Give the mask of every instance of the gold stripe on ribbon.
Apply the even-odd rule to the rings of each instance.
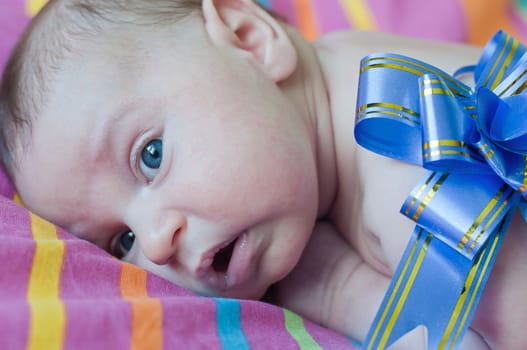
[[[419,124],[419,122],[413,119],[409,118],[404,115],[400,113],[388,111],[381,111],[383,112],[375,111],[366,111],[368,112],[364,112],[359,115],[358,118],[359,119],[363,118],[370,114],[382,113],[384,115],[388,115],[400,118],[406,120],[415,124]]]
[[[518,46],[518,41],[514,39],[507,35],[505,40],[505,44],[503,45],[499,54],[487,76],[484,83],[484,86],[489,86],[489,81],[499,65],[499,70],[496,74],[495,78],[490,85],[490,89],[493,91],[502,79],[505,71],[508,67],[513,57]],[[505,59],[504,63],[500,63],[511,40],[512,40],[512,47],[508,51],[507,56]]]
[[[444,81],[437,79],[427,79],[426,81],[422,81],[420,82],[420,86],[422,87],[426,85],[441,84],[442,86],[443,82]]]
[[[509,90],[519,81],[527,74],[527,70],[524,70],[521,74],[516,77],[508,86],[499,93],[498,92],[498,96],[503,97],[504,95],[511,96],[507,94],[508,89]],[[520,93],[524,90],[527,83],[525,81],[519,88],[514,91],[513,91],[511,95],[519,94]]]
[[[471,237],[475,231],[481,224],[481,223],[489,214],[494,208],[500,199],[508,188],[508,184],[503,184],[494,196],[480,213],[471,226],[464,235],[460,241],[457,246],[459,250],[463,250],[466,245],[470,240]]]
[[[433,172],[420,187],[418,191],[416,191],[416,193],[412,198],[404,213],[407,217],[415,204],[423,194],[425,190],[428,186],[437,173]]]
[[[412,68],[398,64],[388,63],[379,63],[377,64],[370,64],[365,67],[361,69],[360,73],[362,73],[368,70],[378,68],[389,68],[393,69],[400,70],[414,74],[420,76],[424,75],[424,73],[418,69]]]
[[[374,339],[376,339],[380,331],[382,325],[387,316],[388,311],[393,303],[397,293],[401,286],[409,268],[411,262],[415,254],[423,233],[423,229],[420,229],[418,236],[411,249],[408,256],[395,284],[391,295],[387,302],[382,314],[378,322],[374,332],[371,338],[370,344],[368,346],[368,350],[372,348]],[[384,331],[383,335],[387,333]]]
[[[463,147],[466,145],[465,142],[457,140],[450,140],[446,139],[448,140],[432,140],[423,144],[423,150],[426,150],[430,148],[443,146],[454,147]]]
[[[496,218],[503,210],[508,203],[510,199],[513,195],[514,193],[513,191],[509,191],[509,193],[506,199],[502,201],[501,205],[498,208],[487,222],[486,224],[480,232],[473,241],[467,250],[467,252],[471,252],[474,248],[484,232],[486,232],[490,225],[494,222],[495,222]]]
[[[27,349],[40,349],[45,345],[47,349],[59,349],[63,348],[66,318],[64,305],[60,298],[59,288],[61,273],[65,252],[64,242],[58,238],[56,227],[52,224],[34,214],[30,213],[32,235],[36,245],[28,285],[27,296],[31,317]]]
[[[508,36],[506,36],[505,44],[503,45],[499,54],[498,55],[497,59],[494,60],[494,63],[487,76],[485,80],[483,85],[486,86],[490,85],[489,84],[490,79],[493,73],[496,69],[504,54],[509,41],[510,41],[510,37]]]
[[[525,156],[524,159],[524,164],[523,181],[523,188],[527,188],[527,156]]]
[[[490,247],[481,271],[477,276],[476,285],[472,293],[467,306],[459,323],[454,337],[451,344],[456,344],[466,322],[473,304],[483,281],[484,276],[495,253],[496,248],[501,236],[501,232],[498,232],[495,236]],[[443,349],[446,345],[455,324],[458,316],[465,302],[468,293],[463,293],[462,297],[458,301],[440,344],[438,349]],[[477,257],[477,263],[472,267],[467,280],[468,283],[464,287],[467,292],[472,286],[477,271],[481,263],[481,258]]]
[[[421,90],[421,96],[438,95],[448,95],[446,96],[454,97],[454,95],[451,91],[451,90],[443,88],[426,88]]]
[[[478,148],[481,152],[482,156],[487,159],[491,158],[494,154],[494,151],[488,144],[484,143],[486,144],[479,145]]]
[[[425,154],[423,156],[424,159],[436,156],[443,155],[458,155],[467,157],[471,157],[470,156],[467,152],[452,150],[439,150],[435,151],[432,151],[428,152]]]
[[[504,63],[501,65],[499,70],[490,88],[493,90],[496,88],[503,79],[504,73],[505,75],[505,70],[509,67],[518,46],[518,41],[514,39],[512,39],[512,46],[510,50],[509,51]]]
[[[414,214],[412,217],[412,220],[417,221],[423,211],[430,201],[435,195],[444,182],[447,178],[448,177],[448,173],[443,173],[436,183],[434,184],[430,190],[425,196],[423,200],[419,205]]]
[[[386,329],[380,341],[379,346],[381,349],[385,348],[389,336],[392,332],[396,322],[400,314],[402,308],[406,302],[409,293],[411,289],[425,256],[433,236],[431,233],[427,233],[427,238],[426,236],[425,241],[420,250],[416,261],[411,271],[406,284],[403,289],[401,296],[398,301],[393,312],[389,321]]]
[[[487,270],[488,270],[489,266],[497,248],[497,245],[500,239],[501,233],[500,231],[495,237],[492,243],[489,254],[488,254],[483,267],[478,277],[476,286],[475,290],[472,294],[462,319],[459,325],[458,329],[454,338],[453,344],[456,344],[464,325],[465,324],[476,298],[477,292],[481,287],[482,282]]]
[[[420,76],[422,76],[427,73],[431,73],[440,77],[449,84],[449,88],[453,91],[454,94],[462,96],[467,96],[471,95],[471,91],[469,87],[463,85],[458,81],[452,77],[438,70],[434,70],[415,61],[398,57],[373,57],[363,61],[360,70],[360,74],[368,70],[376,68],[385,68],[398,69]],[[405,63],[407,66],[391,63],[384,63],[372,64],[369,62],[383,60]],[[408,67],[409,66],[413,66],[419,68],[420,70]]]
[[[411,122],[415,124],[419,124],[420,114],[417,112],[403,106],[397,104],[389,103],[369,103],[359,107],[357,110],[357,119],[360,119],[369,114],[380,113],[389,115],[401,118]],[[380,111],[366,111],[372,108],[379,108],[395,110],[397,112],[384,110]],[[407,114],[415,117],[415,119],[409,118],[403,114]]]
[[[511,94],[514,95],[522,93],[527,87],[527,81],[525,82],[517,89]]]
[[[482,261],[481,256],[483,255],[479,255],[470,270],[466,281],[465,282],[464,289],[459,298],[457,302],[444,334],[441,340],[438,348],[442,349],[446,346],[446,342],[447,342],[457,321],[459,315],[465,303],[469,291],[473,283],[476,274]]]

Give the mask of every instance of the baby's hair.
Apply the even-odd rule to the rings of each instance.
[[[141,27],[150,29],[162,26],[169,26],[192,14],[199,13],[203,0],[50,0],[28,26],[15,47],[5,67],[0,84],[0,151],[1,163],[12,178],[17,157],[22,154],[30,138],[32,121],[36,119],[46,102],[46,98],[50,85],[65,59],[75,51],[76,44],[84,39],[97,37],[105,30],[111,29],[115,26]]]

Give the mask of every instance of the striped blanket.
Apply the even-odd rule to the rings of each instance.
[[[312,323],[285,309],[257,301],[199,297],[135,266],[119,261],[91,244],[77,238],[22,208],[5,175],[0,172],[0,233],[2,241],[0,249],[0,349],[9,349],[180,349],[354,349],[349,340]]]
[[[0,349],[128,349],[355,349],[350,340],[315,324],[287,310],[258,301],[199,297],[143,270],[115,259],[96,247],[77,238],[27,211],[21,206],[5,174],[0,172]],[[262,4],[281,14],[311,40],[328,31],[349,28],[384,31],[421,37],[482,44],[499,27],[519,38],[527,39],[527,1],[485,0],[448,0],[434,1],[412,0],[260,0]],[[0,68],[4,65],[8,52],[30,17],[40,9],[46,0],[0,0]]]

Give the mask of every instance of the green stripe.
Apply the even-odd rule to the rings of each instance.
[[[304,322],[302,318],[296,314],[288,310],[283,309],[286,328],[289,333],[295,340],[298,344],[301,350],[305,350],[318,349],[322,350],[322,348],[312,337],[308,332],[305,327]]]
[[[518,7],[523,13],[525,15],[527,15],[527,0],[517,0],[516,3]]]

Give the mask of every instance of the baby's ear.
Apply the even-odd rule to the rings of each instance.
[[[252,0],[203,0],[202,7],[206,31],[214,44],[220,46],[227,46],[240,49],[249,54],[248,57],[261,67],[268,76],[276,82],[282,81],[292,74],[297,65],[297,56],[296,51],[288,35],[282,26],[268,13]]]

